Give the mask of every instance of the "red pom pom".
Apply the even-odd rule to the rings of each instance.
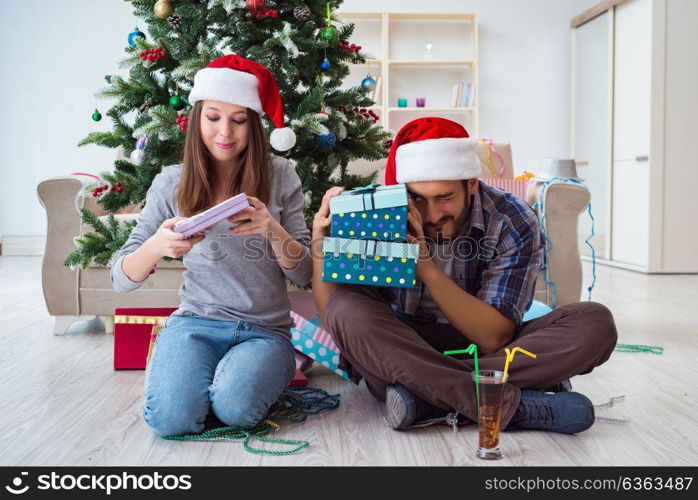
[[[115,186],[120,187],[121,185],[121,183],[120,182],[116,182],[115,185]]]
[[[162,58],[166,57],[167,53],[163,51],[162,53],[161,51],[161,58]]]
[[[118,192],[122,192],[122,188],[121,187],[117,187],[116,190]]]

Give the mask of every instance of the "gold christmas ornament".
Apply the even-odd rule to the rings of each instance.
[[[157,16],[162,19],[165,19],[171,16],[174,12],[174,8],[170,0],[158,0],[154,6],[154,11]]]

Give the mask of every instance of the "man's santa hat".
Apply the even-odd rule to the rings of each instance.
[[[230,54],[219,58],[213,61],[206,67],[196,73],[193,86],[188,99],[191,104],[203,100],[212,100],[225,102],[242,106],[252,109],[261,116],[268,115],[276,127],[270,135],[270,143],[273,148],[279,151],[285,151],[290,149],[295,145],[296,139],[295,132],[284,125],[284,115],[282,99],[275,81],[269,70],[265,66],[234,54]]]
[[[436,117],[424,117],[412,121],[403,126],[395,137],[390,150],[385,172],[385,185],[424,181],[451,180],[460,180],[478,177],[481,173],[481,167],[476,152],[477,140],[470,137],[463,126],[450,120]]]

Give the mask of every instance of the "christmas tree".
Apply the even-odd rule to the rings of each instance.
[[[294,163],[305,193],[308,225],[326,190],[334,184],[350,188],[373,182],[373,176],[363,177],[346,173],[349,162],[357,159],[378,160],[387,156],[389,134],[377,124],[378,116],[367,108],[374,104],[369,95],[376,81],[367,77],[360,86],[344,89],[340,88],[349,71],[349,63],[358,64],[367,62],[360,46],[349,41],[354,28],[352,24],[344,24],[333,13],[343,0],[144,0],[124,0],[132,4],[135,16],[147,26],[147,35],[136,28],[127,38],[126,56],[119,65],[128,69],[128,77],[105,75],[107,85],[99,94],[115,102],[105,114],[114,123],[111,132],[91,132],[79,145],[93,144],[123,149],[124,157],[115,160],[113,171],[103,173],[97,182],[86,188],[84,196],[94,196],[106,212],[114,214],[131,205],[143,204],[152,180],[164,166],[180,163],[190,107],[187,98],[196,72],[218,57],[234,53],[263,64],[271,70],[280,90],[286,110],[286,124],[294,130],[298,141],[291,150],[276,154],[287,158]],[[108,266],[135,224],[118,224],[113,214],[103,221],[84,208],[82,219],[96,230],[76,238],[76,250],[65,259],[65,265],[87,267],[91,262]],[[103,117],[96,109],[92,117],[96,122]],[[268,132],[274,126],[264,118]]]

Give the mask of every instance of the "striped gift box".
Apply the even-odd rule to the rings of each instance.
[[[480,178],[480,181],[513,194],[523,200],[526,200],[526,195],[529,183],[523,180],[506,179],[502,178]]]
[[[303,291],[293,291],[288,293],[291,304],[291,316],[295,324],[291,330],[293,347],[298,351],[346,379],[350,379],[346,371],[339,368],[340,351],[327,331],[322,328],[321,322],[310,293]]]

